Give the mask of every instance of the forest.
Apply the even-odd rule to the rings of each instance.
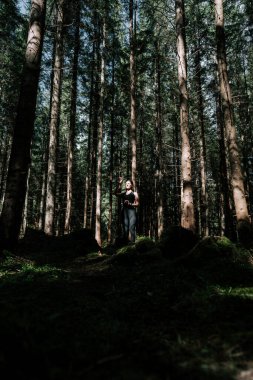
[[[80,228],[91,229],[100,245],[104,242],[112,243],[119,232],[119,204],[113,194],[119,176],[132,179],[139,196],[137,234],[159,239],[171,225],[180,225],[202,236],[217,235],[237,239],[240,228],[249,234],[253,200],[251,93],[252,95],[252,1],[175,1],[160,1],[155,4],[150,1],[111,1],[107,3],[95,0],[90,2],[80,1],[48,1],[24,2],[3,1],[1,7],[1,134],[0,138],[1,174],[0,200],[2,237],[11,244],[24,234],[27,226],[44,232],[49,235],[62,235]]]
[[[0,295],[0,338],[4,346],[0,350],[0,370],[9,378],[11,374],[21,379],[60,379],[161,380],[176,379],[251,380],[253,376],[252,364],[253,260],[253,117],[253,0],[70,0],[0,0]],[[122,218],[122,192],[129,181],[135,197],[129,204],[136,218],[135,232],[127,236]]]

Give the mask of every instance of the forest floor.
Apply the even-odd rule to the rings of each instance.
[[[129,380],[222,379],[253,380],[253,269],[251,252],[238,247],[226,239],[214,238],[203,240],[187,254],[175,259],[170,259],[159,246],[148,239],[140,238],[135,245],[118,249],[108,246],[100,257],[95,251],[84,255],[65,254],[61,261],[60,254],[52,253],[43,261],[43,251],[39,253],[23,245],[22,250],[12,253],[6,252],[0,266],[0,373],[3,380],[10,378],[32,380],[42,379]]]

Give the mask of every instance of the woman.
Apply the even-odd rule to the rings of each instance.
[[[121,197],[123,209],[122,208],[123,217],[124,237],[128,240],[130,233],[130,242],[134,243],[136,236],[136,209],[139,204],[139,198],[137,192],[133,192],[133,184],[132,180],[127,180],[125,184],[125,191],[121,191],[122,181],[123,183],[123,178],[119,176],[118,185],[114,195]]]

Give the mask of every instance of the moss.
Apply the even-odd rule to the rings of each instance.
[[[145,237],[139,237],[136,242],[135,247],[138,253],[144,253],[151,250],[155,247],[155,243],[152,239]]]
[[[188,257],[192,259],[199,259],[197,260],[203,259],[207,260],[209,257],[209,259],[225,257],[229,257],[234,259],[237,253],[237,249],[235,245],[228,238],[224,237],[205,237],[188,253]]]

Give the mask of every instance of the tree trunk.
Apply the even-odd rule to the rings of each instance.
[[[226,56],[225,39],[223,8],[223,0],[214,0],[215,6],[216,35],[217,51],[217,59],[219,79],[219,88],[224,116],[225,137],[228,150],[229,160],[231,171],[231,184],[236,214],[238,236],[241,241],[246,240],[250,230],[250,220],[247,207],[241,163],[237,140],[235,127],[233,123],[232,106],[232,100],[231,91],[228,79]]]
[[[209,232],[208,225],[208,197],[206,189],[206,143],[205,138],[204,115],[204,109],[202,91],[201,65],[200,48],[200,42],[198,39],[198,43],[195,50],[195,67],[196,83],[196,87],[198,106],[198,121],[200,128],[200,134],[199,141],[200,149],[199,153],[200,161],[200,183],[201,187],[200,198],[200,228],[202,236],[208,236]]]
[[[37,93],[40,70],[41,56],[44,32],[46,3],[46,0],[32,0],[27,44],[23,71],[21,88],[14,130],[13,140],[6,186],[5,198],[2,211],[0,225],[0,232],[2,236],[2,242],[4,246],[11,246],[17,241],[22,221],[22,215],[26,193],[27,179],[30,161],[30,152],[35,116]]]
[[[129,27],[130,49],[130,131],[131,153],[131,174],[132,180],[134,184],[134,188],[136,188],[136,183],[137,161],[137,131],[136,108],[136,79],[135,56],[135,41],[134,18],[134,12],[135,2],[134,0],[130,0],[129,7]]]
[[[74,54],[72,72],[71,95],[70,116],[70,120],[68,142],[68,146],[67,169],[67,199],[65,219],[64,233],[66,234],[70,232],[71,228],[72,198],[73,198],[73,169],[74,147],[75,138],[76,122],[76,112],[77,90],[77,81],[78,61],[80,46],[80,34],[79,30],[80,24],[80,0],[76,0],[76,19],[75,17],[76,24],[74,48]]]
[[[42,168],[42,172],[43,172],[42,176],[41,189],[40,200],[39,215],[38,226],[39,230],[43,230],[44,228],[45,208],[45,204],[46,186],[46,171],[43,164]],[[43,159],[45,156],[46,155],[43,155]]]
[[[160,57],[159,44],[160,43],[156,42],[156,59],[155,78],[156,100],[155,99],[156,107],[156,122],[155,126],[156,138],[156,202],[157,224],[157,229],[156,234],[157,238],[160,238],[162,234],[164,229],[163,214],[164,210],[163,199],[163,155],[162,136],[161,101],[161,76]]]
[[[101,71],[100,76],[101,74],[100,85],[100,99],[99,110],[98,115],[99,113],[98,133],[97,150],[97,169],[96,192],[96,218],[95,233],[95,237],[100,247],[102,242],[101,235],[101,215],[102,193],[102,167],[103,145],[103,122],[104,114],[103,116],[104,108],[104,102],[105,80],[105,58],[106,32],[106,21],[104,17],[103,22],[103,37],[102,42],[101,65]]]
[[[27,179],[27,189],[25,199],[22,216],[22,221],[20,231],[20,236],[24,236],[27,227],[28,211],[28,206],[29,188],[30,171],[30,167],[28,172]]]
[[[92,127],[93,129],[92,134],[91,165],[90,195],[90,217],[89,224],[91,229],[95,231],[96,221],[96,199],[97,169],[97,161],[98,139],[99,118],[100,100],[101,72],[101,57],[100,53],[101,39],[99,13],[95,11],[94,21],[95,25],[95,31],[94,35],[95,41],[95,77],[94,96],[94,100],[92,112]]]
[[[230,193],[228,177],[228,171],[226,159],[226,150],[224,132],[224,123],[222,115],[221,106],[220,95],[216,101],[216,111],[218,130],[219,134],[220,168],[219,166],[220,172],[220,193],[221,201],[220,199],[221,229],[221,235],[226,235],[229,239],[234,240],[235,238],[235,233],[233,223],[232,212],[230,202]]]
[[[108,234],[107,239],[108,243],[112,243],[112,225],[113,203],[113,181],[114,159],[114,139],[115,119],[114,115],[115,111],[115,57],[113,53],[112,62],[112,89],[111,110],[111,120],[110,141],[110,159],[109,188],[109,206],[108,227]],[[113,46],[114,44],[114,34],[113,36]]]
[[[53,70],[53,79],[52,94],[50,116],[50,126],[49,149],[48,169],[47,184],[46,209],[44,230],[46,234],[53,235],[54,231],[54,222],[55,200],[56,172],[57,149],[58,131],[59,126],[60,106],[61,83],[62,79],[63,55],[63,22],[64,0],[59,0],[57,12],[57,25],[55,45],[55,52]]]
[[[143,153],[144,149],[143,150],[144,142],[144,134],[143,132],[145,124],[144,119],[144,110],[143,103],[144,91],[142,91],[142,98],[140,104],[140,118],[139,139],[139,154],[141,158],[140,161],[139,167],[139,171],[140,175],[138,176],[138,180],[139,196],[141,200],[140,204],[138,208],[138,216],[137,220],[138,224],[138,230],[140,235],[144,235],[144,223],[145,225],[144,210],[145,204],[148,202],[145,199],[146,192],[143,191],[145,187],[144,185],[145,177],[145,161]]]
[[[94,92],[94,83],[95,61],[95,42],[93,42],[92,55],[90,74],[90,92],[89,97],[90,101],[89,108],[89,116],[88,133],[87,156],[87,167],[85,181],[84,207],[84,220],[83,224],[84,228],[91,228],[90,220],[91,204],[90,205],[91,185],[92,160],[92,136],[93,114]]]
[[[176,0],[176,21],[177,43],[178,65],[178,74],[180,97],[180,121],[182,145],[181,166],[182,176],[181,183],[182,181],[181,202],[181,223],[182,227],[195,231],[195,222],[193,200],[191,165],[191,154],[189,137],[188,116],[188,104],[187,81],[187,72],[186,51],[185,32],[184,34],[185,25],[184,4],[184,0]]]
[[[0,212],[1,212],[3,204],[5,191],[6,187],[6,182],[8,166],[10,155],[11,148],[12,138],[11,134],[7,131],[6,130],[4,141],[3,139],[3,144],[1,158],[1,163],[0,182]]]
[[[180,204],[180,155],[181,151],[179,148],[179,126],[177,114],[177,110],[176,99],[172,99],[174,100],[175,108],[174,116],[173,121],[174,119],[173,140],[172,138],[173,145],[172,149],[173,148],[172,152],[173,156],[173,169],[172,173],[173,183],[173,206],[172,219],[174,224],[176,225],[180,224],[181,209]]]

